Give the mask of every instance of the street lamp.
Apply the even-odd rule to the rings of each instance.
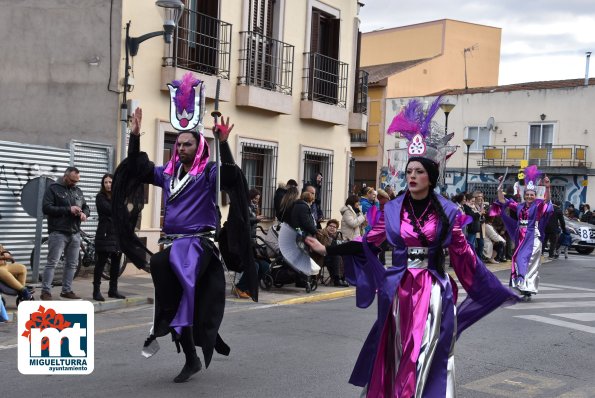
[[[448,118],[449,114],[453,109],[455,106],[455,104],[451,104],[451,103],[446,102],[440,104],[440,107],[443,111],[445,115],[445,134],[448,134]]]
[[[151,38],[163,35],[165,43],[172,43],[173,35],[176,26],[182,14],[184,8],[184,4],[182,0],[157,0],[154,4],[163,10],[163,31],[156,31],[137,37],[130,37],[129,33],[131,22],[129,21],[126,25],[125,52],[125,64],[124,81],[123,100],[121,106],[121,161],[126,157],[125,149],[126,147],[126,135],[128,119],[127,92],[129,91],[130,65],[130,56],[136,56],[141,43]]]
[[[469,161],[469,157],[470,147],[475,141],[475,140],[471,138],[467,138],[463,140],[463,141],[467,147],[467,157],[466,161],[465,180],[465,192],[467,192],[468,188],[468,177]]]

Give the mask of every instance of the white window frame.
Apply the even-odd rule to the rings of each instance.
[[[273,200],[277,182],[278,174],[279,152],[279,146],[278,142],[274,141],[255,139],[246,137],[238,136],[236,148],[236,164],[241,166],[243,163],[242,153],[244,147],[263,147],[261,146],[269,147],[273,152],[274,156],[270,160],[271,164],[265,165],[264,170],[265,173],[270,173],[262,176],[263,182],[263,186],[261,190],[261,200],[260,202],[261,208],[270,210],[270,214],[264,214],[271,218],[275,218]],[[250,181],[248,181],[249,189],[254,188],[253,186],[250,186]],[[272,184],[268,183],[271,179],[275,182]]]
[[[469,147],[469,153],[483,153],[483,146],[486,145],[486,146],[491,145],[492,141],[492,135],[490,130],[485,126],[466,126],[465,130],[466,130],[465,138],[471,138],[475,139],[474,143]],[[481,133],[487,134],[487,142],[480,146],[480,141],[478,138]],[[470,137],[470,129],[476,129],[476,135]],[[464,153],[467,153],[467,148],[465,145]]]
[[[333,210],[332,206],[333,192],[333,183],[332,185],[334,171],[333,162],[334,162],[335,154],[333,150],[326,149],[301,145],[300,145],[299,168],[299,182],[302,182],[302,186],[309,181],[310,176],[305,176],[305,168],[306,152],[312,152],[327,156],[328,160],[328,167],[333,170],[331,175],[324,175],[329,173],[323,173],[323,185],[328,188],[330,183],[330,189],[326,190],[325,196],[323,196],[325,203],[322,204],[325,219],[330,219]],[[324,206],[328,203],[328,209]]]

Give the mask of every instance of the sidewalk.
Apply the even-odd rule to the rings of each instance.
[[[138,270],[129,263],[124,273],[119,279],[118,290],[127,298],[122,300],[108,298],[107,293],[109,286],[109,281],[102,280],[101,291],[106,301],[100,302],[92,300],[92,273],[85,269],[81,270],[81,274],[73,280],[73,291],[84,300],[90,301],[94,305],[95,313],[145,304],[152,304],[154,296],[153,285],[150,274]],[[334,287],[319,285],[315,291],[307,294],[304,288],[297,288],[292,284],[277,288],[273,287],[268,291],[260,289],[258,304],[249,299],[240,299],[230,292],[234,273],[230,272],[226,277],[226,299],[231,306],[240,306],[248,304],[261,305],[285,305],[334,299],[355,295],[355,287]],[[17,309],[16,304],[16,297],[3,295],[6,302],[6,309],[11,320],[16,320]],[[67,300],[60,297],[61,287],[56,285],[52,290],[53,300]],[[42,288],[38,283],[35,287],[34,297],[40,303],[44,302],[38,299]]]
[[[92,269],[83,269],[80,274],[73,282],[73,291],[81,297],[93,303],[96,313],[128,307],[153,303],[153,285],[150,274],[136,269],[133,265],[129,264],[124,273],[119,279],[119,292],[127,297],[123,300],[107,298],[107,292],[109,285],[109,281],[102,280],[101,290],[106,302],[99,302],[92,300]],[[232,282],[234,273],[230,272],[226,277],[226,299],[230,307],[240,307],[248,305],[288,305],[336,299],[355,295],[355,287],[336,287],[320,285],[314,292],[306,293],[305,288],[297,288],[292,284],[277,288],[273,287],[268,291],[260,289],[258,304],[249,299],[239,299],[236,295],[231,293]],[[16,297],[4,295],[9,319],[16,320],[17,309],[16,304]],[[510,269],[510,261],[498,264],[487,264],[489,270],[493,272]],[[65,300],[60,297],[61,287],[57,286],[52,289],[53,300]],[[42,290],[39,283],[34,294],[36,300],[42,303],[39,299]],[[453,269],[449,268],[449,274],[456,280],[456,276]],[[391,262],[391,255],[387,253],[387,267]],[[551,261],[545,258],[543,264]]]

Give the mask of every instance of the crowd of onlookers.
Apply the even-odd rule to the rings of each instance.
[[[292,179],[285,184],[280,184],[274,196],[274,210],[278,222],[285,222],[307,235],[316,237],[320,242],[327,246],[359,238],[371,229],[366,216],[372,207],[380,208],[382,203],[395,198],[397,194],[390,185],[383,190],[365,186],[358,193],[349,195],[340,210],[341,220],[328,219],[324,228],[320,225],[324,217],[320,202],[320,191],[322,187],[322,174],[318,174],[315,180],[304,185],[300,192],[297,182]],[[495,264],[511,260],[514,252],[514,240],[508,235],[501,217],[489,215],[490,204],[486,199],[482,191],[478,190],[472,192],[465,192],[455,195],[450,198],[467,215],[471,218],[471,222],[464,227],[467,240],[474,248],[479,257],[488,264]],[[570,203],[563,211],[559,202],[553,201],[554,213],[545,227],[544,250],[551,258],[558,258],[560,251],[567,258],[568,247],[572,244],[567,230],[564,216],[571,220],[578,220],[589,223],[595,223],[595,218],[588,204],[583,204],[577,209]],[[335,286],[349,286],[345,281],[341,259],[328,256],[318,261],[319,265],[327,267]],[[385,264],[384,253],[390,249],[386,244],[379,255],[381,262]],[[509,192],[507,198],[521,202],[520,196]]]

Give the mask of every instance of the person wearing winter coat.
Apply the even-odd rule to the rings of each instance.
[[[122,254],[117,243],[112,217],[111,203],[112,189],[112,182],[113,178],[112,174],[105,174],[102,178],[100,191],[96,196],[96,204],[99,221],[95,237],[95,248],[97,255],[97,262],[94,269],[93,286],[93,299],[97,301],[105,301],[100,291],[101,278],[108,259],[110,260],[110,278],[108,296],[109,298],[123,299],[126,297],[119,293],[117,288],[121,258]]]
[[[340,209],[341,216],[342,215],[340,231],[342,234],[344,240],[352,240],[356,237],[361,236],[361,228],[365,225],[366,219],[360,208],[360,203],[357,195],[350,195],[347,199],[344,206]]]

